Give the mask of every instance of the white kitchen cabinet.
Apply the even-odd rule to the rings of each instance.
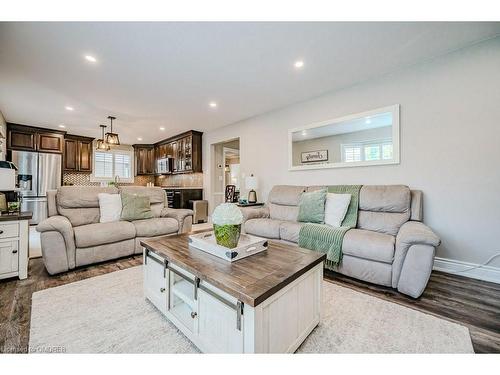
[[[18,271],[19,260],[18,241],[0,241],[0,275],[5,274],[9,274]]]
[[[6,220],[0,221],[0,279],[8,278],[17,276],[21,279],[27,279],[28,259],[28,250],[29,234],[28,219],[24,219],[22,220]]]

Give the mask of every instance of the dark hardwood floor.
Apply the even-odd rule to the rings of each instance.
[[[452,321],[465,325],[469,328],[474,348],[477,353],[500,353],[500,285],[433,271],[429,284],[424,293],[419,299],[412,299],[392,289],[370,284],[325,270],[325,279],[340,285]],[[31,304],[31,297],[34,292],[138,265],[142,263],[142,257],[138,255],[71,271],[58,276],[51,276],[46,272],[41,258],[29,260],[29,277],[25,280],[12,279],[0,281],[0,352],[27,352],[29,339]]]

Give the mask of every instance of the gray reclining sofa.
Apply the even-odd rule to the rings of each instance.
[[[345,235],[342,246],[343,260],[336,270],[340,273],[366,281],[398,289],[400,292],[416,298],[422,294],[430,277],[433,265],[435,250],[440,243],[439,237],[423,223],[423,195],[421,191],[411,190],[405,185],[364,185],[360,191],[357,228],[349,230]],[[281,185],[273,187],[269,195],[267,205],[261,208],[242,208],[244,219],[244,232],[263,237],[297,243],[300,229],[303,224],[297,221],[299,199],[302,193],[322,188],[318,186],[298,186]]]
[[[51,274],[61,273],[77,267],[140,253],[142,252],[140,241],[147,238],[187,232],[191,230],[193,211],[184,209],[172,209],[167,207],[166,192],[158,187],[124,186],[119,189],[125,193],[149,196],[154,218],[141,220],[99,223],[100,215],[98,193],[118,193],[118,189],[114,187],[84,187],[62,186],[58,190],[48,191],[48,218],[38,224],[37,231],[41,232],[41,244],[43,260],[47,271]]]

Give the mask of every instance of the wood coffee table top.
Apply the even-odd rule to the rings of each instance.
[[[140,241],[142,246],[172,263],[217,287],[250,306],[256,306],[318,264],[326,260],[326,255],[298,247],[270,240],[267,250],[231,263],[198,249],[189,246],[188,240],[189,234],[183,234],[174,236],[167,236]]]

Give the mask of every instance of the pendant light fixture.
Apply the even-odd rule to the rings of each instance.
[[[108,119],[110,119],[110,132],[105,134],[105,142],[110,145],[120,145],[120,143],[119,138],[117,133],[113,133],[113,120],[117,119],[115,118],[117,117],[109,116],[108,115]]]
[[[106,125],[100,125],[102,134],[101,139],[98,139],[96,143],[96,148],[97,150],[101,150],[108,151],[110,148],[108,144],[105,141],[104,136],[105,138],[104,132],[107,127]]]

